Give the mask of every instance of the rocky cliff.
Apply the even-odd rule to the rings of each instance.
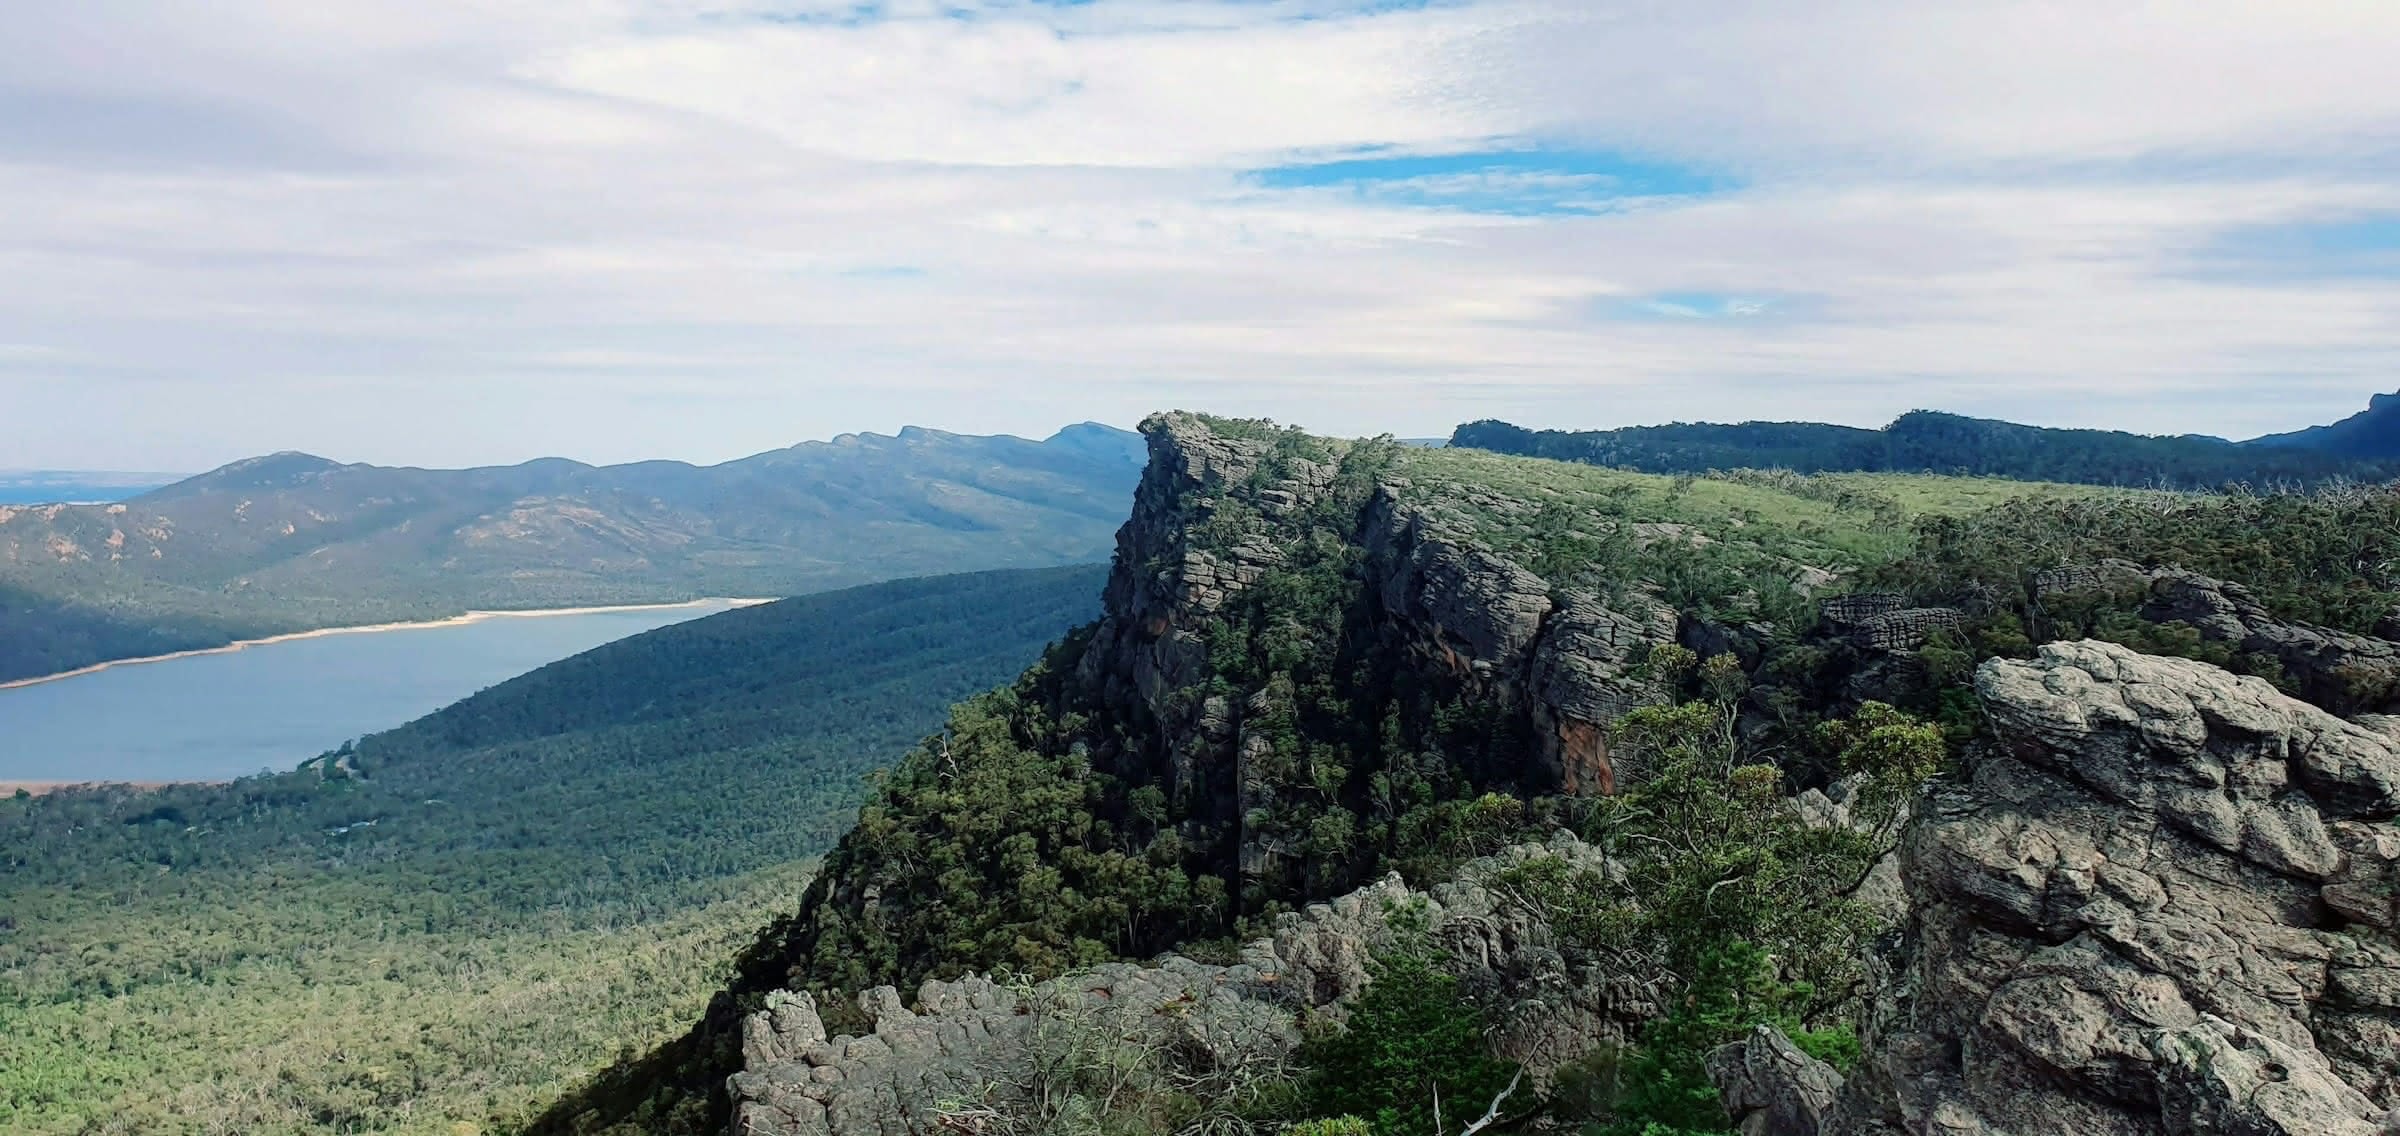
[[[1831,1070],[1799,1059],[1769,1030],[1720,1057],[1718,1076],[1747,1136],[2081,1133],[2096,1136],[2220,1133],[2371,1136],[2400,1127],[2400,943],[2393,940],[2400,868],[2400,745],[2383,721],[2347,722],[2252,679],[2192,661],[2142,656],[2110,643],[2049,644],[2033,660],[1987,662],[1975,680],[1993,732],[1961,775],[1936,784],[1901,854],[1912,912],[1867,1016],[1867,1060],[1835,1097]]]
[[[1606,725],[1627,710],[1664,696],[1631,665],[1656,644],[1676,642],[1683,627],[1675,610],[1638,591],[1606,600],[1594,590],[1557,587],[1479,540],[1466,509],[1525,510],[1527,503],[1488,493],[1464,500],[1448,486],[1418,486],[1386,451],[1309,439],[1238,432],[1199,416],[1169,413],[1145,423],[1152,459],[1120,537],[1102,620],[1078,666],[1078,680],[1118,717],[1147,724],[1168,796],[1181,813],[1227,830],[1246,878],[1278,878],[1295,850],[1276,827],[1255,822],[1276,812],[1284,786],[1260,768],[1274,757],[1270,733],[1292,712],[1285,694],[1210,652],[1245,615],[1270,622],[1314,617],[1334,623],[1308,632],[1339,637],[1336,666],[1381,671],[1361,685],[1474,708],[1496,733],[1478,746],[1453,746],[1468,781],[1529,791],[1607,792],[1616,779],[1603,739]],[[1258,587],[1289,588],[1312,567],[1341,571],[1348,589],[1313,612],[1293,611],[1280,594],[1252,604]]]
[[[2400,1122],[2400,794],[2400,730],[2343,721],[2250,677],[2092,642],[2048,645],[2033,661],[1994,661],[1977,676],[1995,739],[1962,774],[1935,786],[1899,858],[1909,902],[1905,927],[1869,1006],[1864,1064],[1846,1080],[1765,1026],[1711,1060],[1730,1117],[1745,1136],[1853,1136],[2075,1133],[2093,1136],[2390,1136]],[[1367,959],[1394,941],[1397,913],[1408,912],[1503,1026],[1491,1046],[1541,1076],[1581,1055],[1625,1041],[1661,1004],[1657,985],[1599,966],[1495,887],[1509,867],[1546,859],[1609,871],[1598,851],[1566,835],[1463,865],[1455,880],[1419,892],[1396,878],[1284,918],[1229,966],[1168,957],[1149,965],[1115,964],[1016,989],[979,976],[923,983],[912,1004],[888,986],[857,995],[870,1030],[832,1039],[807,995],[780,995],[744,1025],[744,1071],[731,1081],[740,1133],[851,1136],[958,1131],[962,1123],[1038,1111],[1043,1072],[1091,1031],[1172,1059],[1196,1082],[1290,1061],[1306,1014],[1338,1010],[1371,982]]]
[[[1524,846],[1601,797],[1658,782],[1613,727],[1633,709],[1685,699],[1722,700],[1725,746],[1749,762],[1723,823],[1759,826],[1770,812],[1827,833],[1892,832],[1893,811],[1868,820],[1818,726],[1875,701],[1908,700],[1977,739],[1920,802],[1896,856],[1816,889],[1844,897],[1840,917],[1895,928],[1857,990],[1847,977],[1812,1002],[1812,1023],[1858,1016],[1866,1052],[1846,1079],[1770,1028],[1719,1054],[1710,1068],[1743,1134],[2370,1133],[2400,1094],[2400,948],[2394,942],[2400,728],[2333,714],[2383,706],[2390,641],[2281,619],[2237,583],[2102,558],[1971,588],[1807,595],[1864,566],[1844,550],[1890,545],[1889,523],[1754,485],[1708,489],[1576,466],[1327,440],[1259,424],[1168,413],[1143,424],[1151,459],[1118,539],[1102,615],[1012,687],[974,701],[894,769],[792,916],[768,929],[693,1035],[614,1082],[639,1098],[561,1111],[549,1131],[588,1130],[610,1115],[667,1116],[666,1130],[817,1133],[1004,1132],[1054,1102],[1041,1070],[1112,1057],[1059,1049],[1061,1032],[1100,1030],[1191,1087],[1290,1059],[1301,1022],[1340,1018],[1401,908],[1427,913],[1447,966],[1501,1021],[1490,1048],[1531,1071],[1537,1096],[1560,1064],[1637,1044],[1685,979],[1609,939],[1620,911],[1564,931],[1496,878],[1510,863],[1572,863],[1614,892],[1630,868],[1570,838]],[[2132,622],[2274,671],[2289,686],[2098,642],[1990,645],[1990,610],[2095,609],[2094,595]],[[1721,661],[1709,680],[1663,676],[1647,660],[1670,643]],[[1759,848],[1728,848],[1727,882],[1757,869]],[[1704,922],[1717,893],[1711,876],[1688,897]]]

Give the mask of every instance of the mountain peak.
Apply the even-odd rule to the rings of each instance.
[[[309,481],[346,468],[343,464],[320,456],[299,451],[279,451],[274,453],[238,460],[211,471],[162,488],[146,496],[156,498],[203,492],[280,490],[299,487]]]

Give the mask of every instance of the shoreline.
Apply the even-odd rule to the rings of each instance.
[[[24,688],[91,675],[117,668],[144,665],[212,655],[228,654],[255,647],[335,636],[464,626],[496,619],[527,618],[651,611],[664,611],[727,604],[730,610],[778,602],[773,598],[739,597],[713,597],[681,602],[593,606],[547,609],[475,610],[439,619],[322,628],[236,641],[224,645],[151,656],[106,661],[68,671],[0,682],[0,691]]]
[[[8,798],[21,791],[33,797],[38,797],[63,790],[95,788],[128,788],[136,790],[151,790],[177,785],[220,785],[228,783],[224,778],[185,780],[96,780],[74,781],[48,780],[0,780],[0,799]]]

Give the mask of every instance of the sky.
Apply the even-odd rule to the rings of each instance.
[[[0,467],[199,469],[273,449],[403,465],[728,458],[838,433],[913,425],[1030,435],[1172,407],[1271,417],[1328,433],[1436,436],[1477,417],[1564,428],[1781,417],[1875,425],[1919,406],[2047,424],[2246,436],[2341,418],[2400,380],[2400,5],[2359,2],[1356,0],[14,0],[0,6]]]

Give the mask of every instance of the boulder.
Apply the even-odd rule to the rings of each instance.
[[[1976,677],[1994,740],[1971,754],[1962,776],[1935,784],[1901,850],[1913,914],[1869,1006],[1865,1061],[1844,1087],[1830,1136],[1893,1132],[2150,1136],[2186,1133],[2374,1133],[2383,1111],[2400,1104],[2400,946],[2371,926],[2389,822],[2400,813],[2400,750],[2388,735],[2337,718],[2266,683],[2189,660],[2146,657],[2111,643],[2048,644],[2033,661],[1993,660]]]
[[[1758,1026],[1744,1040],[1727,1045],[1710,1056],[1706,1067],[1740,1136],[1819,1136],[1828,1113],[1832,1112],[1843,1081],[1832,1067],[1805,1054],[1774,1026]]]

